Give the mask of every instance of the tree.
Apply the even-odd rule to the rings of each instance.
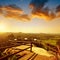
[[[8,39],[10,40],[14,40],[15,38],[13,34],[9,34],[11,35],[8,35]]]

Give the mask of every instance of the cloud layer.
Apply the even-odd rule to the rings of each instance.
[[[6,18],[10,18],[17,19],[21,21],[29,21],[33,19],[31,18],[39,18],[40,19],[41,18],[45,20],[52,20],[56,18],[60,18],[60,5],[59,5],[54,9],[50,9],[50,8],[46,6],[45,7],[46,3],[48,3],[49,0],[31,0],[30,4],[29,5],[29,6],[32,10],[30,14],[25,14],[25,12],[19,7],[13,4],[13,5],[0,6],[0,15],[2,15]]]
[[[47,8],[49,7],[45,7],[45,4],[50,0],[32,0],[30,4],[30,7],[32,10],[31,14],[34,19],[35,17],[38,18],[42,18],[46,20],[52,20],[56,18],[59,18],[60,16],[60,5],[55,8],[56,10],[57,11]]]
[[[20,8],[15,5],[10,5],[6,6],[0,6],[0,15],[2,15],[6,18],[12,18],[17,19],[22,21],[26,21],[25,20],[27,21],[30,20],[29,16],[26,14],[24,14],[24,11]]]

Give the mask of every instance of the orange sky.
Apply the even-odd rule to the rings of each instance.
[[[14,0],[16,1],[12,0],[3,0],[5,1],[1,0],[0,1],[0,32],[17,32],[32,33],[60,33],[60,0],[26,0],[28,1],[22,0]]]

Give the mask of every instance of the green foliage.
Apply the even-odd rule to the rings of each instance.
[[[54,45],[55,47],[56,45],[57,40],[52,40],[48,39],[50,40],[45,40],[42,42],[47,43]]]

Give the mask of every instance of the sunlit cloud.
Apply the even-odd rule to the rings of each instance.
[[[25,21],[26,19],[26,21],[30,20],[29,16],[26,14],[24,14],[24,11],[20,8],[19,8],[15,5],[11,5],[7,6],[1,6],[0,9],[0,15],[2,15],[6,18],[12,18],[17,19],[21,21]]]
[[[60,17],[60,5],[58,5],[56,9],[57,17]]]
[[[32,19],[28,16],[30,15],[24,14],[20,16],[21,19],[25,21],[30,21]]]
[[[2,15],[6,18],[11,18],[22,21],[28,21],[32,20],[33,17],[33,19],[36,18],[42,19],[41,18],[48,21],[53,20],[57,18],[60,18],[60,5],[57,6],[54,10],[54,11],[48,7],[46,6],[45,8],[46,3],[50,0],[43,0],[45,1],[41,0],[32,0],[29,5],[29,6],[32,10],[30,14],[28,13],[29,14],[25,14],[25,12],[19,7],[13,4],[13,5],[0,6],[0,15]]]
[[[52,20],[53,20],[57,18],[60,18],[60,5],[56,7],[58,8],[54,9],[49,9],[48,7],[44,7],[45,5],[49,0],[32,0],[30,4],[31,5],[29,5],[32,10],[31,14],[33,19],[34,18],[36,17],[37,18],[41,18],[45,20],[49,20],[47,21]],[[56,10],[56,11],[55,12],[55,10]]]

